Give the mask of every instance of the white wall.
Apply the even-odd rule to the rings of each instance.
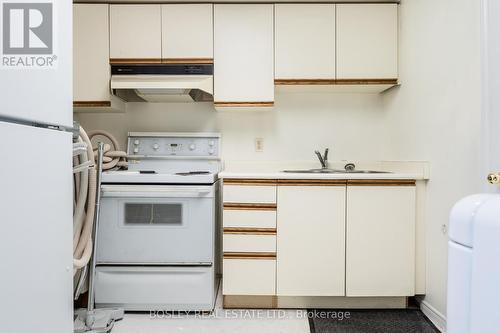
[[[223,136],[223,158],[228,160],[316,160],[313,150],[331,147],[330,160],[350,159],[355,160],[378,160],[384,144],[384,120],[382,107],[382,97],[378,95],[353,95],[345,94],[305,93],[303,94],[276,94],[275,110],[268,112],[216,112],[210,103],[163,104],[145,103],[129,103],[125,114],[78,114],[76,118],[86,130],[101,129],[110,131],[125,147],[127,131],[220,131]],[[264,138],[264,152],[255,152],[254,142],[256,138]]]
[[[427,293],[426,302],[443,314],[446,314],[447,253],[447,235],[443,231],[443,225],[447,225],[450,209],[459,198],[480,191],[480,179],[484,179],[484,175],[480,175],[480,129],[481,125],[480,62],[480,2],[476,0],[403,0],[400,7],[401,17],[400,75],[402,86],[383,96],[388,138],[385,155],[386,159],[421,159],[431,161],[431,179],[428,184],[426,228],[427,260]]]

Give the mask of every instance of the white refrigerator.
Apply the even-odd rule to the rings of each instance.
[[[33,332],[68,333],[73,331],[72,272],[72,209],[73,204],[72,163],[72,134],[70,129],[73,125],[72,104],[72,2],[67,0],[0,0],[0,228],[0,331],[14,333],[29,333]]]

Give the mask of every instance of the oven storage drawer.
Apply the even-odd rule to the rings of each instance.
[[[262,259],[254,258],[250,259],[236,258],[224,258],[223,265],[223,295],[275,295],[276,287],[276,260],[263,258]]]
[[[153,310],[176,311],[210,311],[214,308],[215,296],[215,280],[213,266],[151,266],[147,267],[121,266],[97,266],[95,280],[95,301],[97,307],[120,307],[130,311],[149,311]]]
[[[270,235],[258,234],[254,235],[248,234],[230,234],[224,233],[223,240],[223,251],[226,252],[276,252],[276,235]]]

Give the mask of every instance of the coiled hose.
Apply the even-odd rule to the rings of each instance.
[[[126,152],[120,151],[120,147],[116,139],[110,133],[103,131],[92,131],[89,136],[81,126],[79,136],[76,143],[74,143],[74,148],[78,153],[74,158],[74,185],[75,193],[73,223],[73,271],[74,275],[82,268],[86,266],[91,258],[93,245],[91,236],[93,227],[96,195],[96,176],[95,161],[97,154],[96,148],[93,148],[91,141],[93,137],[100,136],[107,138],[112,144],[104,144],[103,170],[107,170],[115,168],[123,168],[127,167],[126,156]]]

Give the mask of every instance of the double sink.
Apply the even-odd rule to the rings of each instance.
[[[364,170],[346,170],[336,169],[322,168],[320,169],[312,169],[290,170],[283,170],[283,172],[288,173],[298,173],[319,174],[376,174],[391,173],[386,171]]]
[[[359,170],[355,169],[355,164],[351,163],[346,164],[343,169],[332,169],[328,168],[328,160],[329,148],[326,148],[323,156],[318,150],[314,151],[322,167],[320,168],[311,169],[289,170],[284,170],[281,172],[290,173],[315,174],[378,174],[391,173],[386,171],[364,170]]]

